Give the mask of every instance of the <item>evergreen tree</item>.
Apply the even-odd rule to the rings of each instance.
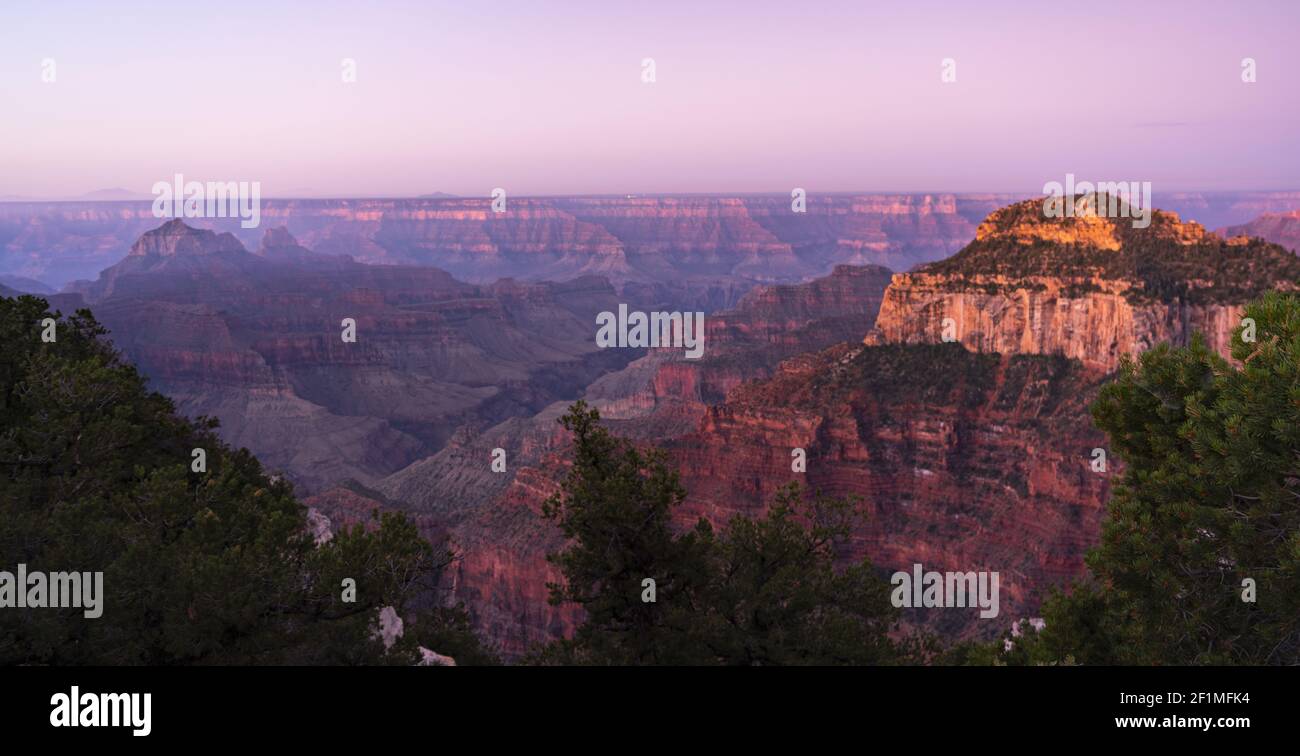
[[[807,500],[797,485],[784,488],[761,518],[736,516],[720,535],[702,518],[688,529],[673,528],[672,512],[685,499],[685,491],[659,451],[643,452],[599,425],[599,412],[578,401],[560,421],[574,436],[573,465],[558,494],[546,502],[544,514],[557,522],[570,544],[550,558],[563,572],[564,582],[551,586],[552,603],[574,602],[585,608],[586,618],[571,640],[551,644],[537,659],[546,662],[613,664],[887,664],[919,659],[924,646],[912,639],[898,645],[888,635],[896,627],[896,611],[890,603],[888,586],[865,561],[836,570],[838,549],[860,511],[851,502],[818,496]],[[655,580],[655,600],[647,601],[643,579]]]
[[[889,639],[897,620],[897,610],[891,605],[889,585],[875,574],[868,560],[835,569],[839,550],[862,514],[855,502],[818,495],[807,499],[797,483],[783,488],[762,517],[755,519],[742,515],[734,517],[718,539],[712,557],[711,583],[699,633],[719,663],[752,665],[855,665],[899,663],[922,651],[913,637],[902,648]]]
[[[635,446],[613,436],[599,424],[599,413],[579,400],[559,422],[574,435],[573,464],[563,484],[563,491],[544,502],[543,515],[556,522],[571,544],[548,559],[562,570],[565,582],[549,585],[553,605],[571,601],[582,607],[587,617],[571,642],[562,642],[548,652],[555,661],[605,664],[703,663],[702,649],[686,641],[682,629],[689,627],[707,579],[707,554],[714,536],[708,522],[700,520],[693,531],[677,536],[671,526],[671,512],[686,496],[676,474],[667,468],[659,452],[642,453]],[[643,600],[648,580],[654,581],[654,602]]]
[[[1057,661],[1070,654],[1081,663],[1176,664],[1300,664],[1300,299],[1295,294],[1272,292],[1245,308],[1245,317],[1232,342],[1233,364],[1208,349],[1199,334],[1187,349],[1161,345],[1123,364],[1114,382],[1105,387],[1093,407],[1093,417],[1127,467],[1110,503],[1099,545],[1086,560],[1095,581],[1048,601],[1045,631],[1017,642],[1023,662]],[[1252,320],[1255,339],[1245,340]]]

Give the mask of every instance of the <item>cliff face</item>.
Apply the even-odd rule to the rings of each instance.
[[[1123,354],[1133,356],[1163,342],[1186,346],[1194,332],[1205,334],[1209,346],[1226,356],[1235,330],[1240,326],[1241,304],[1195,304],[1179,301],[1135,304],[1125,295],[1130,286],[1124,282],[1095,281],[1090,292],[1081,293],[1060,279],[1041,277],[1013,279],[1002,277],[974,277],[956,283],[946,275],[921,273],[894,275],[869,343],[938,343],[945,340],[945,325],[951,337],[971,351],[1008,354],[1061,354],[1107,373],[1116,369]],[[994,293],[986,293],[972,287],[987,285]]]
[[[1090,468],[1092,449],[1106,446],[1104,436],[1087,422],[1087,408],[1100,382],[1081,365],[1058,357],[977,355],[952,344],[866,347],[844,344],[788,360],[771,379],[744,384],[719,405],[708,408],[696,431],[669,443],[689,496],[679,515],[684,522],[701,515],[720,525],[737,514],[758,515],[782,485],[792,481],[832,495],[860,497],[869,517],[854,533],[846,558],[870,557],[876,567],[890,572],[923,562],[927,569],[999,571],[1003,590],[1000,620],[986,622],[962,611],[907,612],[906,621],[927,625],[950,637],[993,637],[1014,619],[1036,610],[1048,587],[1080,574],[1084,550],[1094,542],[1111,478]],[[792,470],[793,449],[806,452],[806,473]]]
[[[1083,552],[1095,542],[1111,475],[1091,470],[1092,449],[1105,447],[1105,437],[1087,422],[1087,408],[1100,382],[1095,373],[1062,357],[980,355],[953,345],[837,346],[785,360],[770,378],[742,383],[719,405],[695,404],[688,420],[672,422],[684,403],[664,400],[635,412],[602,413],[614,433],[667,450],[689,496],[674,518],[685,529],[700,515],[722,528],[735,514],[760,515],[779,487],[792,480],[829,494],[861,497],[867,517],[842,554],[847,560],[869,557],[881,572],[923,563],[931,570],[998,570],[1002,580],[1001,615],[987,622],[965,611],[909,611],[904,620],[949,637],[994,637],[1019,616],[1032,616],[1049,587],[1081,574]],[[439,453],[379,482],[375,487],[410,511],[438,517],[465,558],[452,569],[448,587],[470,608],[475,624],[509,657],[571,631],[582,618],[574,608],[547,605],[544,584],[559,577],[545,557],[564,546],[560,533],[539,515],[541,503],[556,490],[567,467],[568,439],[554,420],[565,410],[562,402],[531,419],[516,419],[478,435],[458,437]],[[499,446],[507,451],[508,472],[490,472],[491,449]],[[806,451],[806,473],[793,471],[791,451]]]
[[[972,351],[1011,354],[1061,354],[1104,372],[1115,370],[1122,355],[1135,355],[1159,342],[1186,345],[1194,332],[1202,332],[1213,348],[1226,355],[1244,303],[1270,288],[1294,288],[1300,277],[1300,261],[1279,246],[1243,236],[1225,240],[1208,233],[1196,223],[1182,223],[1175,214],[1156,211],[1149,228],[1133,229],[1130,218],[1043,218],[1040,200],[1000,209],[981,225],[973,242],[952,258],[893,277],[868,343],[936,343],[955,340]]]

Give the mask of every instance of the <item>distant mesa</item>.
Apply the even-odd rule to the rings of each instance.
[[[120,187],[112,187],[75,195],[57,196],[52,198],[48,196],[40,197],[16,194],[8,194],[0,195],[0,202],[33,203],[62,202],[103,202],[126,201],[147,201],[153,198],[151,194],[133,191]]]
[[[417,199],[457,199],[461,196],[439,191],[433,193],[418,195]]]

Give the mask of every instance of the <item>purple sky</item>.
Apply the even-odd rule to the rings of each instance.
[[[79,2],[4,0],[0,16],[0,196],[64,197],[116,186],[148,195],[151,185],[180,171],[188,180],[260,180],[264,196],[403,196],[437,191],[485,196],[498,185],[515,195],[644,192],[870,191],[1004,191],[1033,193],[1070,172],[1085,180],[1151,180],[1155,190],[1300,189],[1300,2],[819,2],[513,1],[473,2]],[[341,83],[341,59],[356,59],[357,83]],[[1243,57],[1257,60],[1258,82],[1241,82]],[[940,82],[942,59],[956,60],[957,82]],[[642,58],[654,58],[657,82],[642,84]],[[55,60],[55,83],[40,80],[45,58]]]

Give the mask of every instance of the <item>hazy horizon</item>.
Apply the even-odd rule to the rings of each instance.
[[[1300,160],[1300,90],[1286,74],[1300,67],[1293,31],[1300,26],[1300,3],[1261,2],[1233,5],[1163,2],[1110,8],[931,2],[896,5],[828,2],[794,6],[774,2],[664,3],[615,9],[596,2],[532,3],[509,0],[486,6],[320,2],[308,14],[281,3],[232,2],[211,7],[128,1],[109,10],[93,3],[9,3],[0,16],[13,38],[0,54],[0,95],[14,112],[0,131],[0,196],[62,200],[117,187],[142,195],[177,172],[197,181],[259,181],[265,198],[399,198],[439,192],[479,198],[502,186],[512,196],[788,193],[795,186],[812,193],[1040,193],[1043,184],[1073,173],[1082,180],[1151,181],[1155,192],[1295,191]],[[1256,60],[1257,81],[1241,81],[1241,60]],[[644,58],[655,59],[655,82],[642,82]],[[941,81],[943,60],[954,60],[956,81]],[[344,58],[355,62],[355,83],[343,83]]]

